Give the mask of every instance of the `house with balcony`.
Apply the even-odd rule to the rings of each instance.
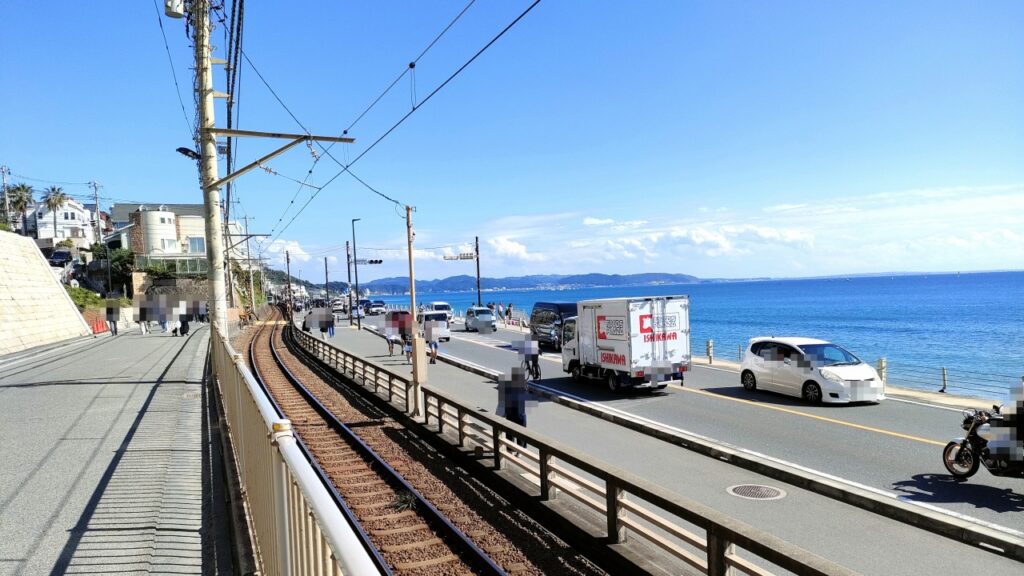
[[[129,248],[136,256],[136,267],[161,266],[179,274],[194,275],[205,275],[208,269],[204,208],[203,204],[185,204],[143,205],[113,204],[111,215],[114,232],[104,239],[108,246]],[[227,233],[237,236],[225,236],[224,243],[229,246],[242,239],[241,226],[236,222],[228,222]],[[229,257],[241,261],[246,268],[248,256],[243,242],[231,249]]]
[[[95,222],[93,218],[94,212],[76,200],[69,198],[56,212],[56,221],[52,211],[42,202],[36,202],[26,209],[24,219],[15,223],[16,229],[20,230],[23,221],[26,235],[34,236],[39,247],[51,249],[64,240],[70,240],[76,248],[88,248],[95,240]]]

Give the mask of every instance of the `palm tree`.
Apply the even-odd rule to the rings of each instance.
[[[27,234],[27,218],[25,212],[33,203],[34,190],[31,186],[24,183],[20,183],[8,188],[7,193],[12,211],[21,215],[22,227],[21,232],[22,236]]]
[[[44,202],[48,209],[53,213],[54,225],[54,229],[53,242],[55,247],[57,240],[57,212],[69,199],[68,195],[63,192],[62,188],[54,185],[47,188]]]

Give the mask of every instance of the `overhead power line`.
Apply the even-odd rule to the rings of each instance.
[[[176,93],[187,127],[188,132],[192,135],[193,140],[197,139],[194,127],[194,122],[190,121],[184,105],[180,87],[176,74],[172,57],[169,48],[164,28],[162,22],[163,15],[159,7],[157,0],[154,0],[154,7],[157,13],[157,20],[167,55],[171,71]]]
[[[528,14],[535,7],[539,4],[541,0],[536,0],[518,16],[446,79],[432,91],[419,104],[415,106],[354,159],[346,165],[342,165],[342,169],[320,186],[320,189],[313,193],[299,211],[282,230],[277,233],[279,237],[290,225],[323,190],[341,175],[347,172],[351,174],[350,168],[372,150],[442,89],[447,85]],[[399,202],[385,196],[385,198],[396,204]],[[378,194],[382,194],[374,190]]]

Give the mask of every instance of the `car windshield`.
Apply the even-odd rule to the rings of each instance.
[[[852,365],[861,363],[861,360],[848,351],[834,344],[827,343],[825,344],[810,344],[799,346],[800,348],[813,365],[820,366]]]
[[[446,311],[451,310],[450,306],[446,304],[435,304],[434,306],[433,304],[433,309],[437,311]]]
[[[443,313],[434,313],[432,314],[425,314],[420,318],[425,321],[447,321],[447,316]]]

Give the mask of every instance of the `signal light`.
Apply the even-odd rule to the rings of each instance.
[[[382,264],[382,260],[380,259],[369,259],[368,261],[367,259],[367,264]]]

